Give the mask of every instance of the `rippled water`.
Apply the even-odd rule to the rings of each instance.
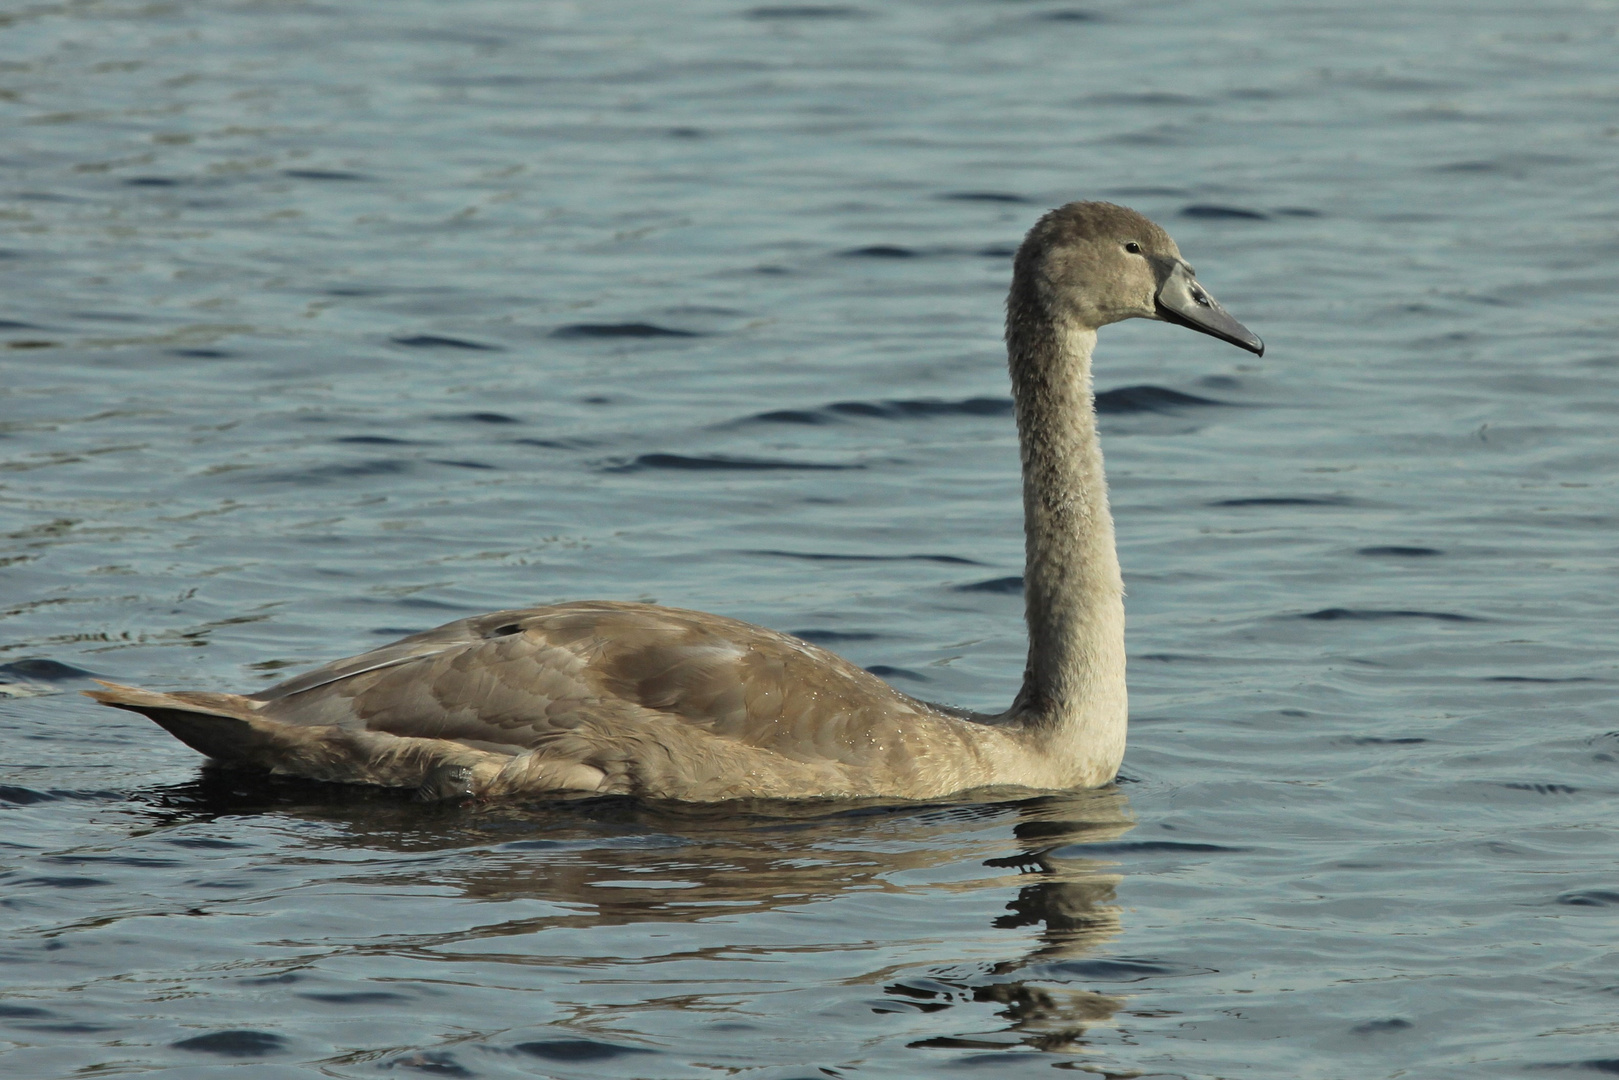
[[[105,2],[19,5],[0,13],[0,320],[0,690],[0,1071],[7,1075],[590,1077],[1040,1075],[1051,1068],[1182,1077],[1546,1076],[1619,1073],[1616,656],[1619,309],[1619,5],[1591,3],[1392,4],[944,2],[839,5]],[[646,598],[743,617],[827,643],[916,694],[984,709],[1005,705],[1021,671],[1019,491],[997,324],[1011,248],[1042,209],[1079,196],[1125,201],[1168,225],[1209,286],[1271,345],[1263,361],[1162,324],[1110,327],[1097,354],[1130,615],[1132,742],[1120,787],[1009,804],[691,809],[615,800],[449,808],[373,793],[204,775],[194,754],[142,719],[79,699],[87,672],[155,687],[244,688],[474,611],[574,597]]]

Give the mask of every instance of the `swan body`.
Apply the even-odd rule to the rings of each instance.
[[[1105,203],[1072,203],[1042,217],[1018,251],[1007,307],[1007,345],[1021,449],[1026,537],[1025,600],[1031,644],[1022,689],[1008,711],[991,717],[918,701],[834,653],[786,634],[715,615],[634,603],[591,601],[498,612],[457,621],[309,672],[254,694],[149,691],[111,684],[89,695],[102,703],[145,714],[188,745],[223,764],[312,779],[415,789],[427,797],[507,797],[569,792],[621,794],[704,802],[741,798],[897,797],[926,799],[986,787],[1057,789],[1099,786],[1113,780],[1124,753],[1126,720],[1123,593],[1096,424],[1090,362],[1098,327],[1133,316],[1179,323],[1262,354],[1263,345],[1207,295],[1164,230],[1131,210]]]

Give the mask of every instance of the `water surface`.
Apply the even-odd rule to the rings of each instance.
[[[0,13],[0,275],[0,691],[0,1071],[12,1075],[746,1077],[1099,1074],[1186,1077],[1579,1076],[1619,1073],[1615,710],[1619,225],[1619,9],[1613,2],[1325,5],[957,1],[925,4],[140,3],[106,0]],[[648,599],[745,618],[822,641],[916,695],[987,710],[1005,706],[1021,672],[1019,494],[998,326],[1011,248],[1043,209],[1080,196],[1126,202],[1167,225],[1211,289],[1271,346],[1263,360],[1163,324],[1110,327],[1097,353],[1106,446],[1129,594],[1132,739],[1121,784],[1100,792],[957,805],[683,808],[596,799],[511,807],[431,807],[391,795],[216,776],[150,722],[76,697],[90,674],[156,687],[247,688],[475,611],[580,597]]]

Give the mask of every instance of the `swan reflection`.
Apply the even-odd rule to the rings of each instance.
[[[1087,1028],[1108,1022],[1124,1002],[1086,984],[1119,982],[1120,963],[1090,956],[1122,930],[1113,863],[1085,855],[1089,845],[1108,845],[1133,827],[1125,795],[1116,788],[949,805],[752,803],[700,806],[612,798],[453,808],[414,803],[373,791],[263,781],[213,772],[194,782],[147,794],[145,814],[162,829],[222,815],[270,813],[297,825],[298,857],[342,856],[334,881],[376,897],[429,889],[479,904],[459,928],[421,932],[389,922],[366,940],[304,942],[303,947],[401,953],[442,963],[520,963],[586,969],[630,964],[623,932],[580,936],[579,929],[706,923],[705,932],[676,934],[656,954],[633,957],[635,965],[768,958],[791,952],[796,961],[825,959],[836,986],[872,986],[871,1013],[919,1015],[978,1005],[960,1018],[932,1017],[914,1047],[1081,1049]],[[960,963],[948,966],[894,963],[896,915],[903,935],[946,933],[967,943]],[[968,907],[980,928],[928,925],[945,898],[974,896],[999,902]],[[656,1000],[657,1008],[714,1007],[711,977],[676,981],[708,985],[708,995]],[[815,932],[782,938],[783,921],[757,926],[756,918],[793,919],[816,915]],[[355,852],[373,853],[356,866]]]

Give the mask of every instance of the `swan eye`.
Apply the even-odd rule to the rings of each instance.
[[[1134,254],[1140,254],[1142,250],[1141,246],[1137,243],[1132,241],[1124,243],[1124,249],[1128,252]]]

